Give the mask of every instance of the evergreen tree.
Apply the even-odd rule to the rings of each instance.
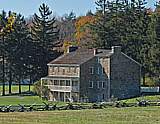
[[[2,77],[3,87],[3,91],[2,95],[5,95],[5,89],[6,75],[6,71],[5,67],[7,67],[4,65],[7,65],[6,58],[7,55],[6,50],[7,46],[6,48],[6,40],[7,36],[13,29],[13,25],[15,17],[14,13],[11,13],[11,11],[9,11],[8,16],[8,18],[5,11],[2,11],[2,14],[0,16],[0,35],[1,39],[0,46],[1,49],[0,50],[1,55],[0,56],[2,56]]]
[[[70,13],[65,15],[64,18],[64,20],[68,21],[72,21],[72,20],[76,19],[76,16],[74,12],[70,12]]]
[[[31,52],[26,51],[27,47],[29,50],[31,48],[28,48],[29,44],[29,31],[27,27],[26,23],[23,16],[19,15],[21,14],[17,15],[17,16],[13,25],[13,29],[15,29],[9,34],[8,35],[6,39],[6,47],[7,57],[8,69],[9,85],[9,93],[11,93],[11,84],[13,81],[17,82],[18,80],[19,84],[19,93],[21,93],[21,83],[25,78],[27,69],[24,67],[27,66],[25,61],[27,57],[27,55]]]
[[[57,42],[58,38],[58,32],[59,32],[56,24],[56,20],[55,17],[52,17],[52,11],[50,11],[49,7],[43,3],[44,4],[40,5],[39,11],[40,15],[34,14],[33,25],[31,29],[32,29],[32,35],[33,41],[35,41],[37,45],[36,49],[37,49],[36,55],[38,59],[37,66],[38,68],[37,72],[41,73],[40,74],[39,76],[41,77],[46,75],[47,73],[47,63],[56,56],[54,52],[53,53],[53,48]]]
[[[5,29],[4,31],[7,21],[6,12],[4,11],[2,11],[2,14],[0,16],[0,39],[1,37],[0,44],[0,51],[1,55],[0,56],[1,56],[1,60],[2,66],[1,65],[2,70],[1,74],[2,72],[2,76],[3,90],[2,95],[5,95],[5,80],[6,82],[5,77],[5,32],[6,34]]]

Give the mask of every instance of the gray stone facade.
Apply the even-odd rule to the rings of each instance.
[[[47,85],[50,91],[50,100],[63,101],[90,101],[88,102],[107,101],[112,97],[122,99],[137,96],[140,94],[140,81],[141,65],[123,53],[121,51],[121,47],[112,47],[112,50],[93,49],[91,50],[87,49],[77,50],[62,56],[53,61],[48,64],[48,77],[43,78],[43,80],[47,80],[48,85]]]
[[[111,92],[111,96],[121,99],[133,97],[140,95],[140,87],[141,69],[141,65],[123,53],[119,51],[116,51],[111,57],[110,68],[111,66],[110,74]]]

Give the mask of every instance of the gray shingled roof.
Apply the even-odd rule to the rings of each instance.
[[[83,49],[81,48],[77,50],[76,51],[65,54],[50,62],[49,64],[77,64],[79,65],[83,63],[88,61],[89,60],[94,57],[94,50],[92,49]],[[105,50],[100,49],[98,50],[98,54],[95,55],[97,56],[110,56],[112,54],[110,50]]]

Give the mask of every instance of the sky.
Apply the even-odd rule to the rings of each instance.
[[[54,13],[55,15],[60,16],[65,15],[63,14],[70,13],[72,10],[77,16],[81,15],[85,15],[85,13],[89,10],[95,11],[96,6],[95,5],[95,1],[97,0],[0,0],[0,11],[5,10],[6,12],[10,10],[16,12],[16,13],[20,13],[26,17],[28,17],[38,12],[38,10],[39,6],[43,3],[46,3]],[[148,0],[148,7],[154,7],[154,4],[156,0]]]

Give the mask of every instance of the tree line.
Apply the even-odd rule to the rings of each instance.
[[[19,93],[21,93],[21,84],[24,80],[25,79],[29,79],[30,83],[30,84],[35,81],[46,75],[47,75],[47,63],[58,56],[59,54],[58,52],[53,49],[53,47],[57,43],[59,31],[55,22],[56,21],[55,17],[51,17],[52,13],[52,12],[47,5],[43,4],[42,4],[39,9],[39,15],[35,14],[34,15],[32,20],[32,24],[28,24],[22,15],[9,12],[8,14],[4,11],[3,10],[0,16],[0,27],[1,31],[0,40],[0,54],[1,58],[0,61],[1,63],[0,68],[1,66],[0,73],[1,73],[0,82],[2,82],[3,86],[3,94],[1,95],[5,95],[5,83],[8,82],[9,84],[9,93],[11,93],[11,88],[12,82],[16,82],[19,86]]]
[[[78,45],[79,47],[96,48],[103,48],[107,49],[113,46],[118,45],[122,46],[122,51],[134,59],[142,64],[143,81],[145,85],[145,77],[149,77],[155,81],[156,85],[160,85],[160,27],[160,3],[156,3],[156,7],[155,10],[146,7],[146,2],[143,0],[115,0],[111,1],[105,0],[97,0],[95,4],[96,4],[97,8],[96,12],[88,11],[85,16],[76,17],[76,15],[72,12],[63,16],[64,17],[57,18],[53,15],[51,10],[46,4],[42,4],[39,8],[39,12],[37,15],[36,12],[28,22],[21,14],[18,14],[11,12],[6,13],[4,10],[0,15],[0,82],[2,82],[3,88],[3,95],[5,95],[5,82],[9,82],[9,93],[11,93],[11,86],[13,81],[19,84],[19,93],[21,93],[21,84],[24,79],[29,79],[30,83],[34,82],[38,80],[42,77],[47,75],[47,63],[59,56],[70,45]]]
[[[97,11],[94,13],[88,12],[86,16],[79,17],[76,22],[76,37],[82,47],[87,47],[91,48],[95,47],[100,48],[111,48],[111,46],[118,46],[116,45],[122,46],[122,51],[129,56],[140,63],[141,63],[142,67],[143,85],[147,85],[145,79],[147,78],[151,79],[153,83],[148,85],[159,85],[160,83],[160,33],[159,35],[160,27],[160,2],[155,3],[155,10],[146,7],[147,2],[144,0],[115,0],[111,1],[105,0],[98,0],[96,3],[97,7]]]

